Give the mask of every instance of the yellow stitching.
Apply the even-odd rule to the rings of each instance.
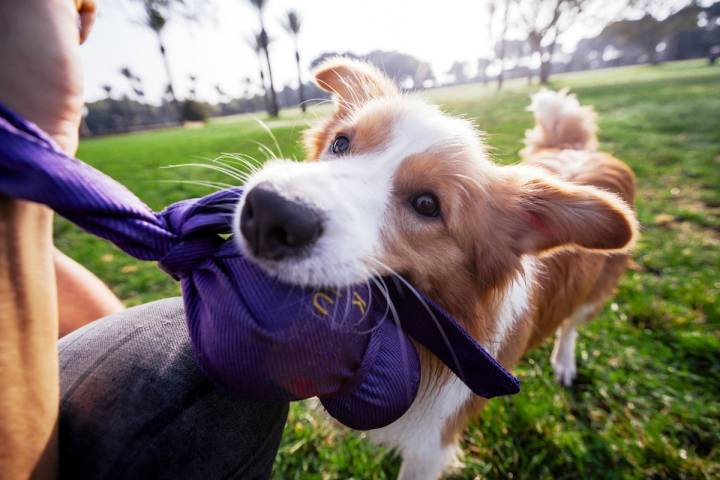
[[[329,311],[320,303],[320,299],[324,299],[328,304],[332,305],[336,304],[332,297],[330,297],[327,293],[323,292],[316,292],[313,297],[313,305],[317,311],[321,314],[325,316],[329,316]]]
[[[353,299],[352,304],[357,306],[360,310],[363,315],[365,314],[366,309],[367,305],[364,299],[355,291],[353,291]]]

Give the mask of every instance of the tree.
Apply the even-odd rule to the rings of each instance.
[[[263,65],[263,38],[260,32],[259,32],[247,38],[246,42],[256,54],[258,58],[258,62],[259,76],[262,96],[264,97],[264,101],[267,113],[272,116],[272,111],[268,97],[268,93]]]
[[[494,59],[494,52],[492,48],[495,36],[494,21],[497,8],[497,0],[488,0],[486,4],[487,6],[487,25],[485,29],[486,33],[485,45],[490,46],[487,63],[485,64],[478,63],[478,71],[483,74],[482,80],[484,85],[487,85],[488,80],[487,73],[487,69],[492,63]]]
[[[244,85],[242,98],[244,99],[245,106],[248,110],[251,109],[254,102],[254,95],[251,95],[251,90],[253,83],[251,76],[246,76],[243,80],[243,85]],[[265,95],[264,86],[262,92],[262,97],[264,98],[265,106],[267,107],[266,95]]]
[[[176,16],[180,16],[189,21],[198,21],[204,8],[210,3],[202,0],[135,0],[141,3],[143,10],[142,24],[148,28],[155,34],[166,74],[168,84],[166,92],[169,96],[173,107],[179,115],[180,114],[179,105],[175,90],[172,71],[167,56],[167,50],[163,35],[164,30],[170,20]]]
[[[135,77],[130,68],[126,66],[120,69],[120,72],[122,76],[123,76],[131,82],[131,85]]]
[[[191,73],[188,77],[190,87],[188,91],[190,98],[190,99],[195,100],[197,96],[197,81],[198,79],[196,75],[192,74]]]
[[[283,27],[292,38],[294,43],[295,53],[295,59],[297,68],[298,84],[298,94],[301,111],[304,113],[306,112],[306,106],[303,82],[302,80],[300,56],[299,49],[299,34],[301,29],[302,23],[300,16],[295,10],[289,10],[286,14],[285,20],[281,21]]]
[[[126,78],[129,84],[131,90],[140,101],[143,102],[145,94],[141,78],[133,73],[129,67],[126,66],[121,68],[120,72],[122,76]]]
[[[146,26],[152,30],[156,36],[168,83],[167,91],[176,110],[178,109],[178,101],[175,91],[172,73],[167,56],[167,50],[163,38],[163,31],[167,23],[167,12],[169,1],[143,0],[145,17],[144,21]]]
[[[509,17],[511,4],[513,0],[504,0],[504,11],[503,15],[501,35],[498,49],[497,50],[497,56],[500,62],[497,80],[497,91],[501,90],[504,82],[505,58],[507,32],[509,25]]]
[[[252,78],[249,76],[245,76],[243,79],[243,86],[244,84],[243,93],[243,98],[250,98],[251,96],[250,92],[252,85]]]
[[[422,61],[411,55],[395,51],[376,50],[364,55],[358,55],[351,52],[324,52],[313,60],[310,65],[312,69],[327,59],[339,56],[361,60],[365,61],[374,65],[395,81],[398,85],[408,88],[422,88],[426,82],[430,82],[434,81],[434,76],[430,63]]]
[[[215,90],[218,95],[220,102],[227,102],[229,98],[229,95],[225,91],[220,84],[215,84],[214,87]]]
[[[269,37],[265,28],[264,19],[264,10],[268,0],[248,0],[255,8],[258,14],[260,26],[259,39],[261,47],[265,57],[267,71],[268,75],[269,103],[270,106],[269,113],[271,117],[277,117],[279,112],[276,94],[274,84],[271,64],[269,50]]]
[[[455,61],[450,68],[447,73],[453,76],[456,84],[466,83],[467,79],[467,75],[466,72],[467,62]]]
[[[477,61],[477,73],[476,78],[481,81],[485,86],[488,80],[487,75],[487,69],[491,63],[490,59],[486,58],[479,58]]]
[[[686,29],[693,29],[697,27],[698,16],[703,9],[694,3],[687,6],[674,13],[670,12],[664,20],[659,20],[655,15],[665,10],[673,8],[672,2],[660,0],[631,0],[628,4],[646,13],[643,17],[637,20],[622,20],[608,25],[603,32],[604,34],[617,37],[623,44],[632,44],[642,49],[647,57],[647,61],[652,65],[656,65],[660,63],[657,50],[660,43],[667,37],[676,32]]]
[[[556,49],[559,35],[582,10],[592,0],[525,0],[519,4],[523,7],[520,12],[521,22],[527,34],[527,40],[533,52],[539,56],[540,62],[540,68],[539,77],[542,84],[548,84],[551,71],[552,59]]]

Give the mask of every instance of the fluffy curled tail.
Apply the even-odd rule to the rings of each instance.
[[[575,95],[569,93],[567,88],[557,92],[544,89],[532,96],[528,111],[533,112],[536,124],[534,128],[526,131],[525,140],[526,147],[521,153],[526,154],[531,154],[543,149],[558,149],[595,150],[597,146],[597,116],[592,106],[581,106]]]

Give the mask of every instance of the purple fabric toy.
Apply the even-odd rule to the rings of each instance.
[[[345,425],[357,429],[373,429],[387,425],[401,416],[410,406],[418,390],[420,369],[417,352],[409,337],[430,350],[477,394],[486,398],[519,392],[519,383],[454,320],[425,296],[420,298],[403,285],[387,280],[387,291],[360,286],[341,291],[308,289],[287,285],[265,275],[253,263],[242,256],[231,239],[227,208],[235,203],[242,190],[229,189],[201,198],[179,202],[156,214],[122,185],[82,162],[65,156],[43,132],[0,105],[0,194],[44,204],[87,231],[108,240],[137,259],[157,261],[162,269],[181,282],[191,342],[200,367],[219,385],[248,400],[298,400],[318,395],[327,411]],[[387,298],[393,302],[398,318],[391,316]]]

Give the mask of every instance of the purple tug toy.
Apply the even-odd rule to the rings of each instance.
[[[311,289],[284,284],[266,275],[240,253],[232,239],[226,238],[231,229],[226,211],[237,202],[241,189],[224,190],[202,198],[178,202],[157,214],[122,185],[82,162],[65,156],[41,130],[0,105],[0,194],[44,204],[87,231],[109,241],[137,259],[157,261],[162,269],[181,282],[189,333],[198,364],[215,383],[244,399],[292,401],[317,396],[330,414],[348,427],[362,430],[380,428],[393,422],[408,410],[416,395],[421,377],[417,351],[411,339],[431,351],[476,394],[487,398],[519,392],[519,383],[453,319],[429,299],[417,295],[404,285],[387,280],[387,291],[361,286],[339,291]],[[396,310],[392,315],[387,299],[391,300]]]

